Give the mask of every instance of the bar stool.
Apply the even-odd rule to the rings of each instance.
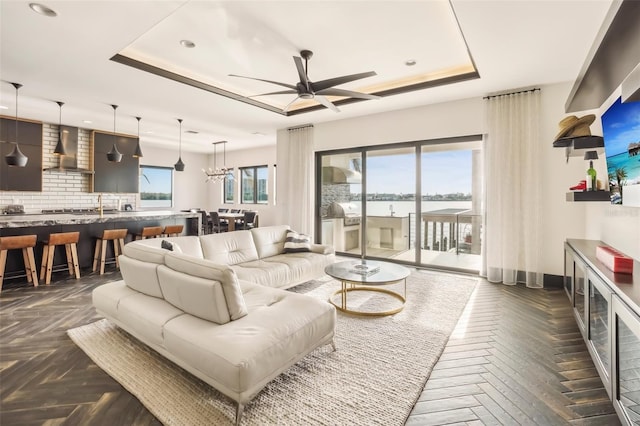
[[[163,230],[162,226],[155,226],[151,227],[143,227],[140,233],[136,234],[135,238],[136,240],[150,238],[155,238],[161,236],[163,232]]]
[[[67,266],[70,276],[75,276],[76,280],[80,278],[78,255],[77,254],[77,244],[79,240],[79,231],[74,232],[56,233],[50,234],[48,240],[44,241],[41,270],[40,271],[40,280],[46,277],[45,282],[46,286],[50,284],[53,267],[54,255],[56,246],[61,245],[65,246]]]
[[[8,250],[17,249],[22,249],[23,257],[27,279],[28,282],[33,282],[35,288],[38,286],[38,280],[33,249],[35,247],[37,239],[37,235],[25,235],[21,236],[10,236],[0,237],[0,290],[1,292],[3,282]]]
[[[162,235],[170,237],[176,237],[180,235],[183,231],[184,226],[182,225],[168,225],[164,227],[162,234]]]
[[[106,257],[107,241],[113,241],[114,247],[114,252],[116,268],[119,268],[118,256],[124,250],[124,240],[128,232],[128,229],[112,229],[110,230],[104,230],[102,236],[97,238],[94,256],[93,269],[94,273],[97,269],[99,261],[100,263],[100,275],[104,274],[104,270],[106,261]]]

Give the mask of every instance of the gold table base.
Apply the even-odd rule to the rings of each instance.
[[[356,285],[361,283],[355,283],[347,281],[342,281],[342,288],[336,291],[330,296],[329,301],[339,311],[359,316],[371,317],[372,316],[387,316],[395,314],[403,310],[406,302],[406,278],[404,281],[404,290],[405,296],[399,293],[388,289],[368,286]],[[355,291],[365,291],[382,293],[387,294],[402,302],[402,305],[393,309],[385,311],[377,311],[373,312],[365,311],[359,311],[347,308],[347,293]],[[341,295],[341,303],[339,307],[332,299],[339,294]],[[394,282],[390,282],[389,284],[394,284]]]

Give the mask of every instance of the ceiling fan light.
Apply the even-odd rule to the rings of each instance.
[[[25,167],[28,161],[28,157],[23,154],[20,150],[18,144],[16,143],[12,152],[5,157],[5,161],[7,165],[14,167]]]

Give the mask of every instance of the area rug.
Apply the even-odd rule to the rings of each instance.
[[[337,351],[332,351],[330,345],[319,348],[268,384],[245,409],[241,425],[403,425],[444,347],[477,281],[474,277],[414,270],[407,280],[407,302],[403,311],[388,317],[367,318],[338,313],[336,336]],[[93,361],[136,397],[155,416],[165,425],[232,425],[236,406],[230,399],[165,359],[105,319],[81,327],[68,330],[68,335]],[[294,290],[325,300],[341,286],[338,282],[327,278],[322,281],[314,281],[297,286]],[[371,298],[360,292],[357,297],[349,301],[370,309],[381,303],[388,303],[389,299],[382,300],[374,294]]]

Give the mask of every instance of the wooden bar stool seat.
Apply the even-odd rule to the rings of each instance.
[[[40,280],[45,279],[45,284],[49,286],[51,279],[51,275],[53,271],[54,254],[56,246],[61,245],[65,246],[67,266],[70,276],[75,276],[76,280],[80,278],[79,265],[77,250],[77,244],[79,240],[79,231],[74,232],[56,233],[50,234],[48,240],[44,241],[41,270],[40,271]]]
[[[138,239],[155,238],[161,236],[163,232],[163,227],[161,226],[153,226],[151,227],[146,227],[142,228],[141,232],[137,234],[135,239],[138,240]]]
[[[33,249],[35,247],[37,239],[37,235],[25,235],[21,236],[10,236],[0,237],[0,290],[1,292],[3,282],[8,250],[17,249],[22,249],[23,257],[27,279],[28,282],[33,282],[35,288],[38,284],[37,269],[35,265],[35,259]]]
[[[109,230],[104,230],[102,236],[97,237],[96,245],[94,254],[93,271],[95,272],[98,268],[98,263],[100,266],[100,275],[104,274],[104,269],[107,262],[106,255],[108,241],[113,241],[114,249],[114,253],[116,268],[119,268],[119,264],[118,257],[124,248],[124,241],[128,232],[128,229],[113,229]]]
[[[176,237],[180,235],[183,231],[184,227],[183,225],[166,225],[162,233],[165,236],[172,237]]]

